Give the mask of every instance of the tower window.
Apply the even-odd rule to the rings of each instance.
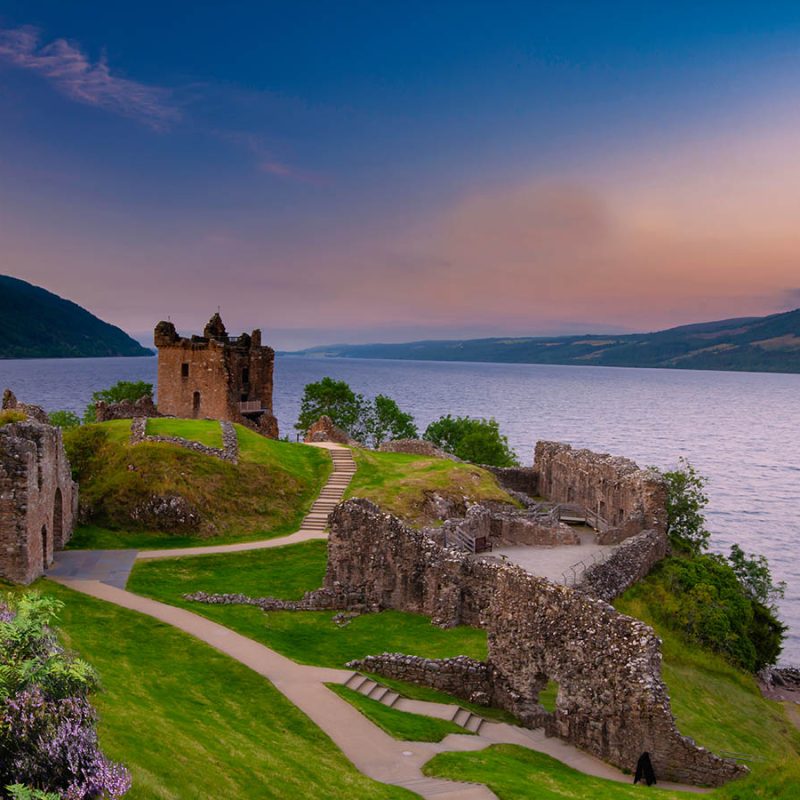
[[[181,377],[185,377],[183,378],[189,377],[189,362],[185,362],[181,364]]]
[[[249,383],[249,369],[250,368],[246,367],[242,369],[242,382],[245,384]]]

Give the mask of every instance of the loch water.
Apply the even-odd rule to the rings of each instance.
[[[727,553],[732,543],[768,556],[775,578],[787,582],[786,598],[781,603],[781,617],[791,627],[781,662],[800,665],[800,375],[537,365],[520,365],[283,357],[276,359],[274,404],[282,434],[293,436],[303,385],[327,375],[345,380],[357,391],[369,396],[382,392],[396,399],[402,408],[413,413],[420,429],[445,413],[496,418],[523,463],[530,464],[537,439],[561,440],[580,447],[627,456],[641,464],[672,468],[683,455],[708,477],[708,520],[714,549]],[[92,393],[123,379],[156,382],[156,358],[113,358],[109,359],[0,360],[0,388],[11,387],[21,400],[40,404],[48,410],[67,409],[82,413]]]

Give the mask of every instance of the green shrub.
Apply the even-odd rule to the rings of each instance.
[[[422,437],[463,460],[478,464],[483,464],[500,467],[516,466],[519,462],[516,455],[509,445],[506,437],[500,433],[498,422],[493,419],[478,419],[467,417],[453,417],[448,414],[429,425]]]
[[[27,417],[26,414],[20,411],[14,410],[7,410],[3,411],[0,411],[0,426],[26,421]]]
[[[103,448],[109,441],[109,435],[107,429],[94,425],[67,429],[64,433],[64,444],[71,467],[73,478],[79,482],[91,476],[98,466]]]
[[[700,553],[707,549],[710,534],[705,525],[705,517],[703,511],[708,501],[704,491],[706,481],[687,460],[681,459],[679,465],[673,470],[662,473],[668,484],[667,501],[667,532],[673,545],[679,549],[695,553]]]
[[[69,429],[77,427],[81,424],[81,421],[77,414],[71,411],[65,410],[59,410],[53,412],[48,415],[50,423],[55,426],[64,429]]]

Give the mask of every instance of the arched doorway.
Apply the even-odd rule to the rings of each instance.
[[[201,400],[201,396],[199,391],[195,391],[193,394],[193,417],[198,418],[200,411]]]
[[[53,549],[61,549],[64,547],[63,534],[63,499],[61,490],[58,487],[55,492],[53,522]]]
[[[49,566],[48,555],[48,544],[47,540],[48,538],[47,529],[44,525],[41,530],[41,539],[42,555],[43,569],[47,570]]]

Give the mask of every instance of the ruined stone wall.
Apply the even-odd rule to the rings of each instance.
[[[326,415],[322,415],[317,421],[312,424],[306,432],[304,439],[305,443],[322,442],[330,442],[348,445],[351,440],[348,433],[334,424],[330,417]]]
[[[440,458],[445,458],[456,461],[461,460],[451,454],[447,453],[432,443],[428,441],[417,439],[397,439],[381,443],[378,449],[382,452],[403,453]]]
[[[601,539],[606,543],[613,543],[647,529],[666,530],[666,482],[657,471],[641,469],[629,459],[596,453],[588,450],[574,450],[569,444],[541,441],[536,444],[534,468],[538,476],[538,493],[556,503],[574,503],[596,513],[608,523],[610,528]]]
[[[102,422],[111,420],[158,417],[163,416],[156,407],[152,397],[144,396],[135,401],[125,400],[110,404],[102,401],[95,403],[96,422]]]
[[[60,429],[31,420],[0,427],[0,577],[26,585],[39,577],[52,562],[54,550],[63,548],[71,536],[77,509],[77,485],[73,482],[68,461],[63,446]]]
[[[277,437],[277,424],[273,412],[273,386],[274,350],[261,344],[260,330],[232,339],[226,335],[220,319],[217,328],[209,324],[204,332],[213,336],[185,338],[178,335],[172,323],[160,322],[155,331],[155,343],[158,349],[158,409],[162,414],[185,418],[207,418],[234,421],[249,425],[270,436]],[[241,414],[239,404],[244,401],[257,401],[264,412],[259,416]]]
[[[517,467],[497,467],[486,465],[482,465],[484,469],[494,474],[500,486],[505,489],[532,497],[539,495],[537,472],[533,468]]]
[[[627,539],[615,549],[605,561],[592,565],[584,572],[575,588],[589,595],[609,602],[619,596],[649,573],[655,565],[668,554],[668,540],[664,531],[648,530]]]
[[[486,564],[445,548],[364,500],[350,500],[338,507],[332,516],[325,589],[340,597],[360,597],[376,608],[390,608],[426,614],[438,625],[467,624],[485,626],[489,639],[489,664],[495,686],[503,686],[503,692],[495,690],[495,701],[530,724],[540,712],[538,696],[550,678],[559,684],[557,707],[548,728],[551,732],[620,767],[633,770],[642,751],[649,750],[659,778],[691,783],[718,785],[747,771],[711,754],[677,733],[661,673],[660,642],[651,628],[642,622],[623,615],[604,602],[529,574],[517,567]]]

